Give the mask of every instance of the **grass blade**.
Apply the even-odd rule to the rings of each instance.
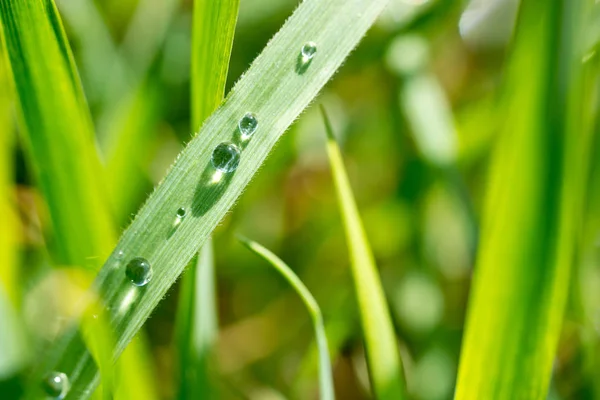
[[[30,2],[2,1],[0,5],[0,17],[2,21],[2,33],[6,44],[20,106],[22,130],[31,149],[31,157],[49,208],[53,227],[55,263],[97,269],[102,259],[107,256],[115,241],[112,217],[103,191],[102,170],[96,152],[91,121],[79,80],[57,11],[52,1]],[[131,382],[130,375],[134,370],[137,376],[144,376],[145,369],[140,364],[142,349],[138,346],[133,346],[121,363],[122,381]],[[143,393],[149,393],[153,386],[148,384]]]
[[[3,35],[19,101],[20,123],[40,185],[49,208],[53,231],[51,242],[56,263],[97,268],[115,243],[111,216],[105,200],[100,163],[95,151],[92,123],[63,29],[53,1],[20,2],[1,0],[0,5],[0,14]]]
[[[321,311],[316,301],[310,292],[289,266],[273,253],[259,244],[248,239],[240,237],[240,241],[251,251],[272,265],[289,283],[294,289],[300,297],[309,311],[314,328],[317,346],[319,354],[319,377],[320,399],[324,400],[335,399],[331,364],[323,319]]]
[[[523,0],[521,7],[515,42],[507,72],[503,112],[504,122],[493,158],[481,242],[470,300],[466,330],[463,341],[456,394],[456,399],[546,398],[569,290],[576,240],[581,221],[591,134],[582,124],[587,108],[580,105],[584,86],[580,80],[581,57],[578,34],[583,3],[576,1],[558,1],[541,5],[538,1]]]
[[[204,121],[218,106],[223,101],[229,63],[239,6],[239,0],[226,0],[218,2],[207,0],[195,0],[194,7],[191,68],[192,112],[192,129],[197,130]]]
[[[13,164],[14,138],[13,125],[11,113],[10,85],[4,61],[4,52],[0,45],[0,213],[3,217],[2,228],[0,232],[0,266],[0,285],[4,285],[6,295],[14,305],[20,304],[20,296],[17,271],[17,245],[20,234],[13,196],[13,184],[14,176]]]
[[[323,107],[322,112],[328,138],[327,149],[339,204],[341,211],[350,255],[351,267],[360,314],[372,386],[376,396],[380,399],[398,399],[405,398],[405,392],[402,368],[393,326],[388,307],[372,253],[355,202],[344,166],[340,150],[336,142],[328,119]]]
[[[179,156],[170,172],[144,205],[99,274],[94,285],[109,309],[117,338],[115,357],[119,355],[179,275],[247,185],[279,138],[305,107],[309,104],[366,32],[387,3],[387,0],[334,0],[326,2],[307,0],[300,5],[234,88],[223,104],[204,124],[199,134]],[[55,343],[54,349],[40,364],[33,378],[38,380],[47,370],[61,370],[72,377],[71,396],[86,396],[97,383],[97,371],[89,356],[78,330],[73,330]],[[243,151],[240,163],[235,172],[220,174],[211,164],[211,154],[218,143],[234,141]],[[126,266],[134,257],[144,257],[152,267],[152,281],[144,287],[133,286],[125,274]],[[237,125],[240,118],[249,110],[258,116],[259,126],[251,139],[243,142],[238,134]],[[309,41],[317,43],[318,52],[310,62],[301,63],[300,49]],[[174,228],[176,212],[181,206],[188,211],[184,220]]]
[[[217,398],[217,388],[212,384],[209,371],[218,331],[214,262],[211,239],[202,246],[197,263],[193,263],[190,271],[184,275],[182,285],[184,289],[180,298],[178,326],[181,336],[179,351],[181,384],[180,391],[180,398],[203,397]],[[196,0],[194,4],[191,67],[191,112],[193,129],[197,129],[223,100],[229,63],[239,6],[239,0],[231,0],[216,2],[205,0]]]

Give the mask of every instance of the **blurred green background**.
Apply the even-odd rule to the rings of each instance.
[[[497,121],[502,118],[496,106],[518,0],[497,0],[465,2],[446,0],[394,0],[316,101],[326,106],[342,148],[354,192],[378,265],[397,331],[411,398],[427,400],[447,399],[453,396],[471,276],[485,191],[489,156],[495,138]],[[330,343],[337,396],[341,399],[369,399],[368,379],[343,230],[325,150],[325,131],[318,107],[312,105],[281,140],[243,196],[214,233],[220,334],[214,375],[221,386],[222,398],[279,399],[316,397],[316,350],[309,318],[299,298],[271,267],[248,252],[234,237],[238,232],[265,245],[289,264],[311,290],[322,308]],[[107,163],[115,155],[114,136],[123,130],[137,139],[133,166],[112,171],[110,176],[130,193],[116,209],[122,230],[198,127],[190,126],[189,68],[192,2],[187,0],[59,0],[59,6],[96,126],[98,147]],[[85,273],[67,268],[50,269],[43,238],[48,216],[19,142],[12,133],[4,136],[4,157],[13,157],[8,184],[11,199],[2,222],[15,219],[3,233],[15,239],[19,258],[2,270],[6,296],[16,300],[20,313],[0,325],[22,330],[22,343],[3,342],[0,360],[0,393],[18,393],[23,367],[59,331],[92,278]],[[570,301],[555,362],[549,399],[593,398],[595,382],[584,371],[590,364],[586,350],[599,348],[600,310],[600,246],[581,258],[583,265],[573,284],[592,307],[595,329],[582,322],[579,301]],[[298,4],[293,0],[241,0],[228,78],[228,91]],[[173,287],[145,325],[154,387],[161,399],[176,396],[175,317],[180,283]]]

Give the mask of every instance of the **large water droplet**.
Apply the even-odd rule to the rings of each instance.
[[[126,267],[126,275],[131,281],[134,285],[139,286],[143,286],[147,284],[150,280],[152,276],[152,271],[150,263],[145,259],[141,257],[137,257],[130,260]]]
[[[253,113],[248,112],[239,120],[238,126],[241,136],[242,140],[247,140],[253,135],[256,130],[258,125],[258,121],[256,117]]]
[[[215,147],[212,154],[211,161],[212,165],[218,170],[227,173],[235,171],[239,164],[240,160],[240,152],[239,148],[235,145],[231,143],[221,143]]]
[[[306,43],[305,43],[301,50],[301,54],[302,62],[306,64],[307,63],[311,61],[315,55],[317,51],[317,47],[316,43],[312,42],[308,42]]]
[[[66,395],[69,389],[69,381],[67,375],[63,373],[59,372],[51,372],[44,378],[43,383],[43,389],[48,396],[54,399],[63,399]]]

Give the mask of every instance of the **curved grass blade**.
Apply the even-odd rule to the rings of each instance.
[[[368,364],[372,386],[375,394],[380,399],[400,399],[405,398],[405,386],[403,380],[403,373],[393,326],[388,307],[372,253],[354,199],[343,163],[342,155],[333,135],[331,127],[324,108],[321,108],[327,132],[327,150],[329,157],[331,169],[344,225],[350,255],[351,267],[364,337]]]
[[[239,240],[251,251],[272,265],[289,283],[294,289],[300,297],[309,311],[314,328],[319,357],[319,377],[320,399],[325,400],[335,399],[331,364],[324,324],[321,311],[316,301],[310,292],[289,266],[273,253],[259,244],[243,237],[239,237]]]
[[[461,353],[456,399],[498,399],[513,398],[546,399],[569,290],[576,241],[580,229],[592,135],[584,122],[589,108],[581,104],[585,87],[581,78],[580,32],[583,1],[560,1],[542,4],[534,0],[522,0],[515,42],[506,76],[503,109],[504,121],[492,162],[489,191],[484,215],[483,233],[469,304],[467,323]]]
[[[19,2],[2,0],[0,4],[0,17],[2,25],[2,34],[17,94],[20,114],[20,126],[28,147],[33,166],[50,212],[53,236],[51,241],[55,261],[61,264],[97,268],[114,244],[115,237],[111,221],[112,217],[107,206],[100,164],[95,151],[92,124],[80,83],[56,8],[52,0]]]
[[[116,337],[115,358],[119,355],[179,275],[247,185],[281,135],[316,95],[367,31],[386,4],[387,0],[336,0],[328,1],[306,0],[300,5],[234,88],[223,104],[204,124],[197,138],[193,139],[179,156],[170,172],[144,205],[97,277],[94,287],[109,308]],[[54,344],[54,349],[42,361],[33,375],[34,382],[50,370],[62,370],[71,377],[72,385],[68,397],[87,397],[97,383],[97,368],[91,360],[79,332],[73,329]],[[211,162],[211,156],[216,146],[224,142],[234,142],[242,152],[238,168],[227,173],[215,169]],[[144,257],[152,267],[152,279],[146,286],[133,286],[125,273],[127,264],[136,257]],[[249,110],[258,117],[258,128],[250,139],[242,140],[237,127],[239,119]],[[317,43],[318,51],[312,59],[305,62],[301,54],[302,47],[309,41]],[[186,217],[177,225],[176,211],[183,206],[187,211]],[[28,396],[39,394],[34,389]]]
[[[218,398],[217,387],[212,384],[209,371],[214,353],[215,342],[218,335],[217,301],[212,242],[210,239],[205,242],[198,256],[198,260],[183,277],[182,284],[183,290],[180,297],[177,326],[180,336],[179,348],[180,370],[180,398],[189,398],[201,396],[208,398]],[[191,112],[193,129],[199,129],[200,125],[218,106],[223,100],[239,5],[239,0],[230,0],[215,2],[204,0],[196,0],[194,4],[191,67]]]

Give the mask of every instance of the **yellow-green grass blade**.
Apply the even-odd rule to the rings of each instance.
[[[213,365],[214,347],[218,332],[215,273],[212,242],[209,238],[204,245],[199,255],[197,263],[193,263],[188,273],[184,275],[182,285],[184,289],[180,297],[178,327],[181,337],[179,345],[180,375],[180,398],[188,398],[201,395],[207,398],[218,398],[217,387],[212,383],[210,370]],[[206,0],[196,0],[194,4],[191,58],[191,128],[196,130],[223,100],[239,5],[239,0],[228,0],[217,2]]]
[[[502,107],[503,123],[493,157],[479,252],[469,304],[466,330],[463,340],[456,393],[456,399],[542,399],[546,398],[569,289],[576,239],[580,227],[591,135],[582,122],[588,108],[580,105],[583,86],[580,79],[581,49],[579,42],[583,1],[544,2],[524,0],[521,5],[515,41],[507,71]]]
[[[2,215],[2,229],[0,229],[0,271],[0,285],[4,285],[4,292],[13,305],[20,305],[20,288],[17,267],[17,254],[18,238],[20,234],[16,212],[16,202],[14,198],[14,170],[13,166],[14,160],[13,156],[15,140],[11,110],[10,85],[7,71],[5,66],[3,49],[0,45],[0,215]]]
[[[322,107],[323,118],[325,123],[327,135],[327,150],[334,182],[347,240],[350,257],[351,268],[360,315],[365,344],[368,367],[373,391],[378,399],[398,399],[405,398],[405,388],[402,367],[395,334],[389,310],[370,246],[363,227],[345,169],[340,149],[335,139],[328,118]]]
[[[113,354],[116,358],[139,329],[161,299],[242,192],[279,138],[318,93],[367,31],[386,4],[387,0],[334,0],[330,1],[304,0],[232,90],[222,105],[203,125],[202,129],[179,156],[171,170],[147,201],[123,236],[96,279],[94,286],[110,309],[117,344]],[[80,332],[74,329],[57,341],[52,351],[42,360],[33,376],[34,381],[50,370],[61,370],[72,377],[72,396],[88,393],[97,383],[97,372],[82,341]],[[232,172],[221,172],[212,165],[211,156],[215,147],[223,142],[233,142],[241,151],[239,166]],[[152,280],[143,287],[134,286],[126,275],[126,265],[136,257],[144,257],[152,267]],[[249,110],[257,116],[258,128],[250,138],[243,140],[238,131],[238,121]],[[309,62],[301,58],[301,50],[307,42],[317,43],[317,52]],[[179,221],[176,216],[179,207],[186,210],[186,216]],[[31,397],[37,395],[32,385]]]
[[[20,127],[28,149],[32,163],[49,210],[52,227],[51,245],[56,263],[68,265],[97,268],[115,243],[112,225],[112,217],[107,206],[101,167],[95,151],[93,129],[86,103],[59,16],[52,0],[19,2],[2,0],[0,4],[0,16],[2,24],[2,33],[17,95]]]
[[[331,364],[323,318],[320,308],[318,304],[308,289],[288,265],[273,253],[261,245],[246,238],[240,237],[240,241],[251,251],[266,261],[276,269],[293,288],[304,303],[310,315],[314,329],[319,358],[319,387],[320,399],[327,400],[335,398]]]

